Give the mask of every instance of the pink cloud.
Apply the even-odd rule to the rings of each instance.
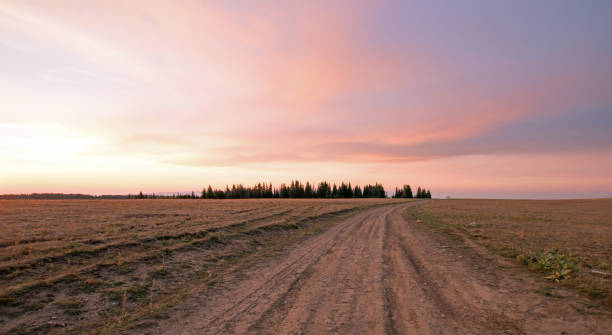
[[[21,71],[0,83],[14,113],[3,119],[28,123],[34,120],[59,123],[97,138],[97,144],[84,149],[87,157],[137,157],[147,163],[192,168],[217,166],[240,167],[267,162],[277,164],[319,163],[368,164],[379,162],[407,165],[472,155],[507,155],[577,151],[565,141],[550,143],[534,135],[534,145],[507,134],[505,139],[494,133],[533,119],[555,120],[568,113],[589,113],[609,106],[612,91],[608,82],[612,74],[605,53],[597,56],[576,52],[570,62],[555,62],[537,75],[514,75],[511,69],[496,68],[484,79],[473,71],[479,67],[452,53],[443,57],[427,41],[427,30],[386,27],[387,22],[373,21],[371,13],[385,9],[362,1],[323,3],[292,1],[280,3],[210,3],[198,1],[144,1],[84,3],[70,0],[58,2],[5,2],[0,5],[0,28],[6,28],[20,44],[4,42],[8,62]],[[602,137],[578,142],[585,152],[602,151]],[[379,42],[388,34],[405,34],[403,42]],[[475,48],[473,63],[482,60]],[[547,138],[556,139],[553,128]],[[43,49],[45,58],[34,53]]]

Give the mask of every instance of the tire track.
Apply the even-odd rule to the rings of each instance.
[[[249,329],[250,333],[260,329],[268,329],[276,327],[280,321],[286,318],[290,310],[294,305],[298,295],[307,281],[311,279],[315,273],[314,267],[318,265],[324,257],[329,257],[334,254],[331,252],[340,235],[343,235],[346,230],[347,238],[354,240],[355,232],[371,217],[368,215],[344,231],[340,232],[337,237],[327,242],[324,252],[320,253],[297,278],[292,284],[287,291],[280,296]],[[311,322],[314,315],[308,312],[308,319],[297,327],[303,327],[303,324],[307,324]],[[339,268],[333,268],[334,274],[338,272]]]
[[[218,291],[213,299],[218,300],[213,303],[207,301],[203,307],[208,306],[213,307],[196,322],[184,328],[180,333],[243,333],[260,319],[261,315],[272,310],[270,306],[283,301],[281,297],[290,291],[291,287],[298,288],[300,282],[308,279],[311,274],[308,270],[317,263],[319,258],[325,254],[336,242],[341,237],[350,238],[363,222],[369,218],[371,212],[364,212],[348,219],[342,224],[335,225],[322,234],[310,238],[307,243],[299,246],[291,252],[282,264],[282,267],[271,274],[269,269],[276,265],[264,265],[259,269],[264,269],[263,273],[252,274],[250,281],[236,283]],[[161,333],[175,333],[175,330]]]
[[[374,233],[372,222],[380,216],[381,211],[377,211],[368,220],[362,221],[351,236],[341,238],[336,241],[336,245],[315,266],[315,274],[310,280],[300,287],[292,306],[293,307],[286,317],[275,321],[279,326],[270,329],[270,333],[288,333],[294,331],[309,333],[337,332],[344,333],[354,333],[356,325],[361,321],[359,315],[363,317],[363,313],[359,310],[364,304],[359,302],[360,295],[355,293],[361,289],[363,295],[367,293],[361,278],[367,278],[376,277],[365,273],[360,276],[355,276],[359,261],[363,260],[363,255],[368,255],[367,247],[369,239]],[[378,269],[375,263],[371,268]]]

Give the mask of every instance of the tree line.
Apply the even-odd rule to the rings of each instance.
[[[413,194],[410,185],[405,185],[401,188],[396,188],[394,193],[393,198],[427,198],[431,199],[431,192],[428,190],[419,186],[415,194]]]
[[[224,188],[214,188],[209,185],[203,188],[200,194],[193,192],[185,194],[177,194],[161,196],[153,194],[151,195],[140,193],[134,196],[130,195],[130,198],[170,198],[193,199],[199,198],[206,199],[237,199],[260,198],[386,198],[387,194],[382,185],[378,183],[361,186],[343,182],[338,185],[329,183],[325,181],[321,182],[317,185],[307,182],[304,184],[297,179],[288,184],[283,183],[279,187],[275,187],[270,183],[261,183],[248,187],[241,184],[235,184],[230,187],[229,185]],[[393,198],[431,198],[431,194],[429,190],[418,188],[417,194],[413,195],[409,185],[405,185],[399,193],[397,188]]]

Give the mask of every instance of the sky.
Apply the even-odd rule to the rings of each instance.
[[[209,184],[219,187],[235,183],[310,181],[381,183],[390,191],[406,183],[430,188],[434,197],[535,198],[612,197],[612,2],[605,0],[575,1],[553,0],[527,1],[162,1],[1,0],[0,5],[0,193],[62,192],[109,194],[198,190]]]

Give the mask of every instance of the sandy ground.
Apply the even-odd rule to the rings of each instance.
[[[295,245],[281,254],[262,260],[255,266],[222,281],[203,295],[186,301],[175,309],[168,318],[156,321],[153,327],[137,330],[149,334],[440,334],[612,334],[612,315],[571,291],[556,286],[553,297],[535,292],[551,284],[516,264],[492,255],[469,241],[436,234],[403,216],[403,209],[415,203],[381,207],[363,212]]]

